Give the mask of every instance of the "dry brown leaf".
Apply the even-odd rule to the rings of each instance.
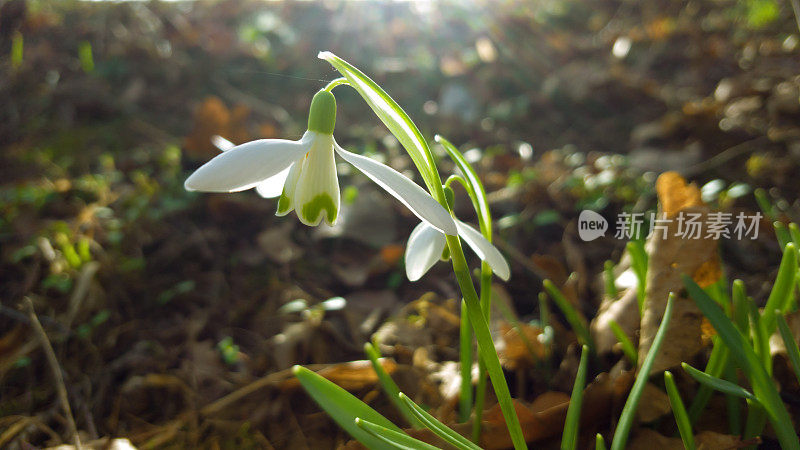
[[[360,360],[336,364],[320,369],[317,374],[347,390],[356,390],[375,385],[378,381],[377,375],[369,360]],[[391,375],[397,369],[397,365],[394,360],[387,358],[381,358],[379,361],[386,372]],[[281,385],[281,389],[293,389],[300,386],[299,382],[294,376],[284,381]]]
[[[705,206],[702,200],[700,191],[694,183],[688,185],[682,176],[676,172],[665,172],[659,176],[656,182],[656,189],[661,210],[664,213],[669,217],[673,216],[683,209],[696,206]]]
[[[636,414],[637,419],[644,423],[650,423],[671,412],[668,395],[654,384],[648,382],[645,386]]]
[[[501,322],[500,327],[502,338],[502,344],[497,343],[499,357],[503,366],[510,370],[531,367],[546,355],[546,347],[540,342],[538,338],[542,331],[539,327],[526,324],[520,322],[520,328],[524,335],[524,339],[517,329],[507,322]]]
[[[597,314],[591,323],[590,328],[597,352],[600,354],[610,352],[618,345],[618,341],[609,325],[611,320],[617,322],[626,335],[633,340],[640,325],[640,317],[638,309],[638,303],[636,289],[627,289],[620,299],[604,298]]]
[[[630,450],[650,450],[654,449],[665,450],[683,450],[684,448],[681,438],[675,437],[666,437],[651,429],[645,428],[641,428],[634,433],[632,438],[627,447]],[[696,448],[703,450],[722,450],[742,448],[743,443],[739,438],[735,436],[708,431],[704,431],[694,436]]]
[[[691,274],[701,286],[707,286],[716,281],[721,273],[716,241],[712,239],[690,239],[675,235],[679,225],[677,220],[666,222],[666,229],[655,228],[648,242],[649,259],[645,305],[640,328],[639,363],[643,363],[662,320],[670,292],[678,293],[683,291],[682,274]],[[704,344],[701,338],[702,314],[691,299],[678,296],[664,342],[656,358],[651,373],[659,373],[684,361],[688,361],[702,349]],[[681,176],[673,172],[668,172],[661,175],[656,183],[661,211],[669,217],[682,212],[689,214],[697,213],[701,215],[700,222],[704,222],[710,209],[701,202],[699,191],[696,186],[687,184]]]
[[[250,111],[246,106],[238,105],[231,110],[217,97],[209,96],[196,109],[194,115],[194,123],[191,133],[185,138],[184,147],[190,156],[200,159],[206,159],[217,155],[221,151],[212,144],[212,136],[219,135],[237,144],[243,143],[251,138],[247,130],[245,124]]]

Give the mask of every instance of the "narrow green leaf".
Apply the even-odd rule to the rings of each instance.
[[[774,229],[779,245],[782,249],[790,242],[792,242],[792,238],[785,224],[779,221],[774,221],[773,224]],[[794,243],[797,244],[797,242]]]
[[[628,242],[626,248],[631,257],[631,266],[637,278],[637,301],[638,299],[640,313],[643,311],[646,294],[646,280],[648,264],[648,256],[644,247],[644,243],[639,240],[633,240]]]
[[[606,450],[606,445],[603,437],[600,433],[596,433],[596,444],[595,449],[598,450]]]
[[[685,449],[692,450],[696,448],[694,441],[691,424],[683,402],[681,398],[672,374],[668,371],[664,371],[664,380],[669,400]]]
[[[800,383],[800,350],[792,334],[784,317],[776,312],[777,318],[778,329],[784,342],[787,352],[788,357],[798,381]]]
[[[789,232],[793,243],[796,248],[800,245],[800,228],[797,223],[791,222],[788,226]]]
[[[614,264],[611,260],[607,260],[604,265],[604,271],[605,293],[608,298],[616,299],[618,295],[618,291],[615,283],[614,268]]]
[[[714,336],[712,350],[705,368],[705,373],[714,376],[720,376],[729,360],[729,352],[727,347],[723,341],[718,336]],[[695,395],[691,405],[688,411],[690,421],[693,425],[702,413],[714,390],[712,387],[701,384]]]
[[[683,282],[687,290],[705,316],[707,317],[729,349],[731,354],[748,377],[755,396],[763,406],[782,447],[786,449],[800,450],[800,442],[794,429],[789,415],[772,379],[767,373],[760,360],[746,340],[710,297],[688,276],[682,275]]]
[[[492,220],[487,198],[484,188],[474,169],[455,146],[442,136],[436,135],[434,138],[436,142],[440,143],[445,150],[461,171],[466,179],[466,183],[465,187],[472,202],[479,219],[480,231],[490,243],[492,240],[492,232],[491,228]]]
[[[686,372],[693,378],[700,383],[710,387],[721,392],[737,396],[745,399],[756,400],[755,396],[744,388],[728,381],[712,376],[692,367],[686,363],[681,363],[681,365]]]
[[[465,303],[462,298],[461,307],[460,325],[459,336],[459,370],[461,379],[459,397],[459,414],[458,421],[462,423],[468,420],[471,412],[473,399],[472,390],[473,343],[473,338],[471,326],[468,319],[468,314]]]
[[[551,281],[546,279],[542,282],[544,288],[562,312],[583,345],[587,345],[592,349],[594,348],[593,341],[589,332],[585,319],[564,296],[558,288]]]
[[[355,424],[355,419],[359,417],[397,432],[402,432],[402,430],[369,406],[340,387],[316,373],[301,366],[294,366],[292,370],[305,390],[326,413],[355,439],[371,449],[392,449],[393,447],[382,440],[378,439]]]
[[[609,320],[609,326],[612,332],[620,343],[624,354],[631,362],[633,366],[636,366],[638,361],[638,353],[630,338],[625,333],[617,322],[613,320]]]
[[[318,57],[328,62],[344,76],[352,87],[358,92],[378,117],[398,140],[406,150],[417,167],[430,191],[435,192],[441,189],[440,183],[433,156],[429,147],[418,128],[405,112],[379,85],[358,69],[332,53],[327,51],[319,53]]]
[[[626,447],[626,443],[634,420],[637,408],[648,379],[656,357],[664,340],[671,316],[675,298],[674,294],[670,293],[665,310],[663,318],[650,348],[640,369],[622,412],[611,445],[611,450],[622,450]]]
[[[368,357],[378,377],[379,382],[384,391],[398,410],[406,419],[413,428],[422,428],[422,424],[404,403],[400,401],[398,396],[400,392],[399,388],[389,374],[385,370],[379,360],[381,355],[378,349],[370,343],[364,343],[364,350]]]
[[[772,204],[766,191],[762,188],[757,188],[754,192],[754,196],[758,205],[764,213],[767,218],[771,220],[776,220],[777,216],[774,205]]]
[[[775,311],[778,310],[782,313],[788,312],[791,303],[795,282],[795,277],[798,269],[797,252],[793,243],[788,243],[784,248],[784,253],[779,268],[777,277],[769,296],[763,313],[761,319],[761,324],[766,335],[769,336],[775,331]]]
[[[24,51],[24,38],[22,34],[17,30],[13,35],[12,39],[10,57],[11,64],[13,69],[18,69],[22,66]]]
[[[561,446],[561,450],[575,450],[577,446],[583,397],[583,393],[586,381],[589,350],[589,346],[583,345],[581,354],[580,361],[569,404],[563,432]]]
[[[360,418],[356,418],[355,423],[358,427],[380,440],[399,449],[408,450],[436,450],[439,448],[414,438],[404,433],[395,431]]]
[[[742,280],[738,279],[733,281],[732,290],[733,316],[734,322],[741,333],[746,335],[749,334],[748,327],[748,308],[747,304],[748,300],[746,295],[745,286]]]
[[[426,427],[435,434],[452,445],[460,449],[477,450],[481,450],[478,446],[445,425],[417,405],[408,397],[404,394],[400,392],[399,397],[411,410]]]

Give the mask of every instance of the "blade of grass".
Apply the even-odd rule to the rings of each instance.
[[[468,420],[473,405],[472,384],[473,347],[472,342],[472,330],[468,318],[468,314],[466,305],[462,298],[461,307],[461,313],[459,335],[459,369],[461,381],[459,392],[459,410],[458,421],[463,423]]]
[[[561,450],[575,450],[577,446],[584,387],[586,381],[589,350],[589,346],[583,345],[579,364],[569,404],[562,437],[561,446]]]
[[[767,217],[768,218],[773,221],[777,219],[776,208],[769,199],[767,192],[762,188],[757,188],[754,192],[754,196],[758,205]]]
[[[596,434],[596,439],[595,450],[606,450],[606,445],[603,436],[599,433]]]
[[[664,375],[664,380],[669,400],[685,449],[692,450],[696,448],[694,441],[691,424],[687,413],[671,372],[665,370]]]
[[[796,247],[800,246],[800,226],[799,228],[797,223],[791,222],[788,226],[789,233],[791,237],[792,241]]]
[[[618,295],[618,291],[615,283],[614,270],[614,264],[611,260],[607,260],[604,265],[604,271],[605,293],[608,298],[616,299]]]
[[[544,288],[562,312],[578,337],[582,345],[588,345],[592,350],[594,347],[592,339],[586,324],[586,320],[564,296],[558,288],[550,280],[546,279],[542,282]]]
[[[356,418],[355,423],[358,427],[380,440],[399,449],[408,450],[436,450],[439,448],[414,438],[404,433],[398,432],[360,418]]]
[[[791,306],[796,274],[798,269],[797,252],[794,243],[789,243],[784,247],[784,251],[778,271],[777,277],[769,296],[763,313],[761,317],[761,325],[766,335],[769,336],[775,331],[775,311],[778,310],[781,314],[787,312]]]
[[[412,428],[423,428],[422,424],[404,403],[400,401],[398,396],[400,392],[399,388],[392,378],[385,370],[379,360],[381,355],[377,347],[370,343],[364,343],[364,350],[368,357],[377,375],[381,386],[386,394],[398,410],[406,419]]]
[[[713,336],[713,347],[708,361],[705,368],[705,373],[714,376],[719,376],[723,373],[725,365],[729,362],[729,352],[725,344],[718,336]],[[689,417],[692,424],[695,423],[702,413],[714,390],[709,386],[701,384],[688,411]]]
[[[391,449],[394,448],[355,425],[355,419],[359,417],[397,432],[403,432],[400,428],[360,400],[332,382],[310,370],[300,366],[293,366],[293,372],[305,390],[319,406],[323,408],[330,417],[354,438],[369,448],[373,449]]]
[[[747,298],[744,284],[742,280],[737,279],[733,281],[732,290],[733,316],[734,322],[741,333],[747,335],[748,333],[748,313]]]
[[[671,316],[675,298],[674,294],[670,292],[662,321],[659,327],[650,349],[640,369],[622,412],[614,434],[611,446],[611,450],[622,450],[625,448],[629,433],[635,417],[636,410],[647,382],[651,370],[661,346],[663,343]]]
[[[773,224],[774,229],[779,245],[782,249],[790,242],[792,242],[792,238],[785,224],[779,221],[774,221]],[[797,242],[794,243],[797,244]]]
[[[617,322],[613,320],[609,320],[609,327],[616,338],[621,345],[624,354],[631,362],[634,367],[637,367],[638,357],[638,353],[630,338],[625,333]]]
[[[777,318],[778,329],[784,342],[786,348],[787,354],[794,372],[797,378],[798,382],[800,382],[800,350],[784,317],[776,312]]]
[[[648,263],[648,256],[644,248],[643,242],[638,240],[633,240],[628,242],[626,248],[631,256],[632,268],[637,278],[637,298],[639,305],[640,314],[643,310],[646,293],[646,278]]]
[[[693,378],[700,383],[710,387],[721,392],[737,396],[745,399],[756,400],[755,396],[744,388],[728,381],[709,375],[699,370],[694,368],[686,363],[681,363],[682,368]]]
[[[481,450],[478,446],[448,427],[417,405],[408,397],[404,394],[400,392],[399,397],[410,409],[421,422],[432,432],[444,440],[460,449]]]
[[[800,442],[794,429],[789,415],[772,379],[762,365],[760,360],[746,340],[710,297],[688,276],[683,275],[683,284],[702,312],[707,317],[734,357],[747,376],[753,389],[753,393],[763,406],[782,447],[788,450],[800,450]]]
[[[741,435],[742,425],[741,400],[734,395],[726,394],[725,393],[727,410],[729,419],[729,428],[732,435],[737,436]],[[730,360],[724,369],[725,380],[734,384],[737,382],[737,374],[735,365]]]

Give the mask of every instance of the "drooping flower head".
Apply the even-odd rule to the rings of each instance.
[[[264,197],[279,197],[277,215],[282,216],[294,210],[302,223],[313,227],[324,221],[330,225],[334,224],[338,216],[340,197],[334,152],[361,171],[369,178],[399,200],[421,219],[436,229],[450,235],[457,235],[456,225],[451,215],[422,188],[395,170],[369,158],[346,151],[338,145],[333,137],[336,115],[336,101],[332,93],[325,89],[316,93],[311,104],[307,130],[300,140],[261,139],[229,148],[199,168],[185,182],[185,189],[209,192],[237,192],[255,187],[258,193]]]

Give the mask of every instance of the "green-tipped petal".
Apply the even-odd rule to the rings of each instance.
[[[340,199],[340,195],[333,149],[333,136],[309,132],[314,135],[311,147],[303,163],[294,193],[294,206],[300,221],[309,226],[316,226],[323,220],[330,225],[334,224],[338,214]]]
[[[283,186],[282,192],[279,199],[276,215],[279,216],[285,216],[294,209],[294,201],[296,188],[305,160],[305,158],[291,165],[288,174]]]

